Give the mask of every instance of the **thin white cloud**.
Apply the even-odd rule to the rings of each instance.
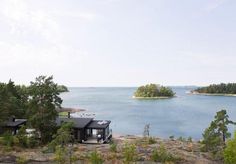
[[[16,35],[19,37],[23,37],[27,35],[37,34],[38,35],[47,41],[52,43],[56,43],[57,42],[61,39],[59,26],[52,16],[43,10],[42,9],[36,10],[30,8],[25,0],[6,0],[8,1],[3,1],[1,5],[1,11],[2,16],[6,19],[9,24],[11,28],[11,31],[10,31],[12,35]]]
[[[37,70],[41,70],[40,73],[48,70],[52,70],[56,72],[65,67],[65,69],[74,69],[74,63],[80,63],[84,58],[86,52],[80,49],[79,47],[71,46],[70,43],[65,42],[63,36],[63,30],[57,18],[61,15],[52,12],[46,11],[40,7],[36,10],[29,5],[28,1],[24,0],[4,0],[0,2],[0,18],[4,20],[11,28],[7,31],[5,31],[11,35],[11,39],[0,38],[0,60],[2,63],[0,66],[1,70],[12,67],[18,68],[25,71],[28,69]],[[93,14],[85,13],[74,12],[68,11],[65,15],[70,17],[74,16],[83,19],[90,20],[94,19]]]
[[[204,8],[205,11],[210,12],[216,9],[224,4],[227,0],[210,0]]]
[[[178,60],[182,62],[180,63],[196,63],[196,66],[201,67],[199,66],[215,68],[216,67],[222,67],[222,65],[225,65],[225,67],[231,67],[235,65],[234,62],[234,57],[230,55],[226,55],[222,56],[221,54],[201,52],[185,51],[182,51],[178,52]],[[226,62],[227,64],[227,65],[225,64]]]
[[[74,11],[53,11],[49,13],[57,17],[59,17],[63,16],[66,17],[77,18],[83,20],[90,21],[94,21],[97,17],[98,16],[94,13],[90,12],[84,12],[80,11],[82,12]]]

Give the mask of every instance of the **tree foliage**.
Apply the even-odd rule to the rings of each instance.
[[[56,125],[55,121],[57,116],[57,112],[56,109],[61,107],[62,100],[59,95],[60,93],[68,91],[68,90],[65,86],[61,85],[60,86],[53,82],[53,76],[46,77],[48,76],[38,76],[34,82],[31,82],[30,86],[24,86],[16,85],[10,79],[8,83],[0,83],[0,124],[3,124],[12,117],[21,118],[27,118],[30,127],[35,128],[37,132],[41,138],[42,143],[48,142],[51,138],[55,131],[54,130]],[[19,132],[18,136],[20,140],[22,140],[21,144],[25,147],[33,147],[36,143],[35,137],[31,137],[26,140],[25,135],[25,129],[22,128]]]
[[[64,85],[58,85],[58,91],[62,93],[63,92],[69,92],[68,88]]]
[[[49,147],[50,147],[55,150],[56,146],[60,146],[63,147],[68,144],[73,142],[74,138],[73,133],[72,135],[73,129],[72,130],[73,126],[73,122],[67,122],[63,123],[59,129],[58,129],[56,134],[54,136],[53,134],[53,139],[49,145]]]
[[[156,97],[173,97],[175,94],[172,90],[171,88],[157,85],[155,84],[147,84],[147,85],[139,87],[134,94],[136,98],[137,97],[151,97],[149,98]]]
[[[216,113],[215,118],[211,123],[209,127],[204,131],[203,136],[203,140],[202,142],[204,151],[209,151],[215,154],[216,153],[222,151],[225,145],[225,143],[226,139],[230,137],[231,134],[228,131],[228,127],[226,127],[230,124],[235,124],[234,122],[229,120],[229,116],[227,114],[226,110],[221,110]]]
[[[73,143],[74,139],[73,132],[73,122],[64,122],[59,129],[58,129],[56,134],[54,136],[53,134],[53,139],[50,143],[48,148],[49,148],[50,151],[54,151],[55,153],[55,160],[59,163],[71,163],[75,160],[77,160],[77,158],[73,153]]]
[[[30,95],[28,113],[27,111],[28,117],[29,115],[28,120],[32,127],[35,128],[40,134],[42,144],[43,143],[50,141],[51,137],[52,136],[55,129],[56,125],[55,121],[58,113],[57,113],[56,109],[61,107],[62,100],[59,96],[60,92],[58,89],[58,85],[57,84],[53,82],[53,77],[40,76],[36,78],[35,82],[31,82],[31,84],[29,87],[29,93]]]
[[[227,141],[226,147],[224,151],[224,160],[226,164],[235,164],[236,162],[236,131],[234,134],[234,138]]]
[[[203,93],[218,94],[236,94],[236,83],[232,83],[224,84],[226,83],[223,83],[219,84],[215,84],[209,85],[211,86],[197,88],[197,89],[193,91],[195,91],[199,93]]]
[[[0,83],[0,114],[1,112],[0,118],[0,122],[2,123],[7,120],[12,116],[14,116],[20,118],[24,118],[25,116],[25,111],[27,104],[28,95],[27,90],[25,86],[16,86],[10,79],[8,83]]]

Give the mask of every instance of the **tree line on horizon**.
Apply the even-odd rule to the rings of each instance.
[[[226,83],[223,83],[219,84],[212,84],[208,86],[204,87],[200,87],[194,90],[195,92],[202,93],[217,94],[236,94],[236,83],[230,83],[224,84]]]

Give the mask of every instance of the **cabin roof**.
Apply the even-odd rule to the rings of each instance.
[[[12,121],[6,121],[4,125],[2,126],[7,127],[16,127],[21,125],[25,123],[26,123],[27,120],[25,119],[17,119],[14,121],[10,120]]]
[[[104,129],[108,127],[111,122],[112,121],[106,120],[93,120],[87,127],[87,128],[94,129]]]
[[[93,119],[94,118],[57,118],[56,120],[57,126],[59,126],[64,122],[73,122],[74,124],[74,126],[72,127],[81,129],[86,127]]]

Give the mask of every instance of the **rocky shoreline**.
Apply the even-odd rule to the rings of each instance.
[[[223,162],[219,161],[214,161],[209,153],[199,151],[201,146],[198,142],[194,141],[183,141],[175,139],[162,139],[157,137],[153,138],[155,142],[151,143],[147,143],[145,139],[141,137],[130,135],[126,136],[121,136],[113,138],[113,143],[117,143],[117,152],[112,152],[109,144],[74,144],[73,148],[75,157],[78,157],[78,161],[74,163],[88,163],[88,155],[95,150],[100,154],[104,160],[104,163],[116,163],[118,164],[123,163],[123,146],[128,143],[136,145],[137,161],[136,163],[153,163],[150,157],[154,149],[159,148],[162,144],[168,152],[181,159],[178,163],[185,164],[219,164]],[[16,163],[17,158],[21,157],[25,158],[28,162],[26,162],[30,164],[39,163],[54,163],[54,153],[42,153],[43,148],[31,149],[14,148],[10,151],[5,151],[2,149],[0,149],[0,163]]]
[[[131,98],[136,99],[169,99],[174,97],[167,97],[163,96],[159,97],[138,97],[134,96]]]
[[[70,113],[80,112],[87,111],[85,109],[75,108],[62,107],[62,108],[55,109],[59,112],[72,112]]]
[[[210,96],[221,96],[232,97],[236,97],[236,94],[225,94],[221,93],[223,94],[211,93],[202,93],[194,91],[195,92],[189,92],[189,94],[196,95]]]

